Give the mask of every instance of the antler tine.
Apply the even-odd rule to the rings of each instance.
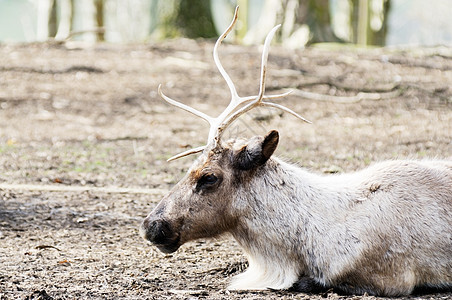
[[[280,95],[268,96],[264,96],[265,88],[265,83],[267,68],[268,55],[271,41],[276,31],[282,25],[277,25],[270,31],[266,38],[264,43],[264,47],[262,55],[261,75],[260,82],[260,88],[258,96],[256,97],[254,101],[237,110],[224,121],[218,129],[216,139],[217,144],[221,139],[222,135],[227,127],[239,117],[253,108],[257,106],[267,106],[277,108],[287,112],[304,121],[308,123],[312,123],[295,112],[288,108],[279,104],[272,103],[268,102],[263,102],[262,99],[273,99],[282,97],[291,93],[289,92]],[[242,103],[252,100],[252,97],[241,98]]]
[[[265,106],[277,108],[287,112],[288,113],[309,124],[312,124],[312,122],[303,117],[294,111],[282,105],[274,103],[266,102],[262,101],[260,104],[261,106]]]
[[[209,135],[207,145],[191,149],[171,157],[168,161],[171,161],[185,156],[203,151],[207,146],[211,140],[213,140],[218,127],[231,111],[235,108],[237,104],[236,102],[240,100],[232,80],[223,67],[219,59],[218,53],[218,49],[222,42],[231,31],[237,20],[239,6],[237,6],[235,10],[232,22],[219,38],[215,44],[213,51],[213,55],[214,61],[220,73],[225,80],[230,90],[232,98],[230,104],[222,114],[216,118],[211,117],[204,113],[184,104],[170,98],[163,94],[161,90],[161,85],[159,85],[158,90],[160,96],[171,105],[178,107],[199,117],[200,117],[208,122],[210,126]]]
[[[287,112],[292,115],[307,123],[312,124],[312,122],[306,119],[297,113],[290,109],[282,105],[274,103],[266,102],[260,101],[262,102],[253,101],[255,102],[250,103],[238,110],[233,114],[224,122],[221,125],[218,129],[217,134],[215,138],[218,144],[221,139],[222,135],[227,127],[235,121],[239,117],[253,108],[257,106],[265,106],[277,108]],[[283,95],[289,94],[288,92]],[[280,96],[279,94],[275,96]]]
[[[278,30],[281,26],[281,24],[280,24],[276,26],[268,33],[264,43],[264,47],[262,55],[261,69],[260,88],[258,96],[256,103],[260,103],[261,102],[264,95],[265,89],[265,83],[267,68],[268,56],[269,52],[270,44],[277,29]]]
[[[167,102],[172,105],[182,109],[195,115],[205,120],[206,120],[211,126],[213,122],[213,118],[204,113],[193,108],[189,106],[172,99],[163,94],[161,87],[161,83],[158,87],[158,94]]]
[[[285,93],[273,95],[265,95],[263,96],[263,100],[269,100],[282,98],[292,93],[293,91],[292,90],[285,92]],[[242,102],[241,102],[242,104],[248,102],[252,101],[253,100],[257,100],[255,99],[259,96],[248,96],[246,97],[241,97]]]
[[[172,158],[167,159],[168,162],[184,157],[189,155],[201,152],[208,146],[205,145],[203,146],[202,146],[188,150],[171,157]]]
[[[253,108],[262,104],[262,100],[264,97],[265,87],[265,83],[267,68],[268,55],[271,41],[276,31],[282,25],[277,25],[269,32],[265,40],[262,54],[261,71],[259,94],[252,103],[250,103],[238,110],[237,110],[224,121],[219,127],[217,131],[217,136],[215,137],[217,144],[221,140],[221,136],[226,128],[239,117]],[[248,101],[249,97],[241,98],[241,103]]]
[[[237,20],[238,16],[238,12],[239,6],[236,6],[233,19],[230,25],[229,26],[218,39],[214,47],[213,51],[213,55],[214,61],[220,73],[225,80],[230,90],[232,97],[232,99],[236,99],[239,98],[236,89],[232,80],[225,70],[221,63],[219,59],[218,53],[218,49],[222,42],[231,31]]]
[[[239,7],[237,6],[235,10],[233,19],[230,25],[218,39],[213,50],[213,57],[218,70],[225,80],[231,92],[231,98],[230,102],[223,112],[215,118],[210,116],[191,107],[170,98],[163,94],[160,84],[158,88],[158,92],[161,97],[170,104],[180,108],[197,116],[203,119],[209,123],[210,127],[207,143],[206,145],[185,151],[168,159],[170,161],[192,154],[200,152],[220,145],[222,135],[227,127],[239,117],[253,108],[259,106],[264,106],[277,108],[287,112],[304,121],[310,123],[312,123],[290,109],[281,105],[270,102],[264,101],[280,98],[290,94],[290,92],[275,95],[265,96],[265,82],[267,70],[267,64],[270,45],[272,39],[276,31],[281,25],[276,26],[270,31],[265,40],[262,54],[261,69],[259,88],[259,93],[257,96],[243,97],[238,96],[235,86],[231,79],[220,62],[218,54],[218,49],[222,42],[231,31],[237,20]]]
[[[195,109],[189,106],[172,99],[167,96],[163,94],[161,87],[161,83],[158,87],[158,94],[167,102],[172,105],[182,109],[195,115],[205,120],[209,123],[211,127],[216,125],[215,124],[215,119],[202,112]],[[168,162],[173,160],[193,154],[203,151],[207,146],[208,145],[204,145],[199,147],[187,150],[172,157],[167,160]]]
[[[256,99],[256,96],[244,97],[240,97],[237,92],[234,84],[222,65],[219,59],[218,52],[218,47],[227,35],[232,29],[236,22],[238,15],[239,6],[236,6],[233,19],[229,26],[219,38],[216,43],[213,51],[213,55],[216,66],[227,83],[231,93],[231,99],[229,104],[226,108],[211,124],[215,124],[215,126],[211,126],[208,141],[212,141],[220,129],[220,125],[229,117],[231,113],[241,105]],[[280,94],[281,95],[264,96],[265,85],[265,78],[267,61],[270,43],[276,31],[281,25],[278,25],[272,29],[272,31],[268,34],[264,44],[264,49],[262,57],[262,62],[260,86],[260,95],[258,96],[259,102],[265,97],[267,99],[274,99],[283,97],[288,93]]]

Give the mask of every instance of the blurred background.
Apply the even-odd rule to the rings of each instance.
[[[277,24],[282,24],[282,30],[278,32],[279,42],[290,48],[300,48],[312,43],[327,42],[385,46],[401,45],[432,46],[452,44],[452,8],[450,0],[425,1],[421,0],[233,0],[131,0],[127,1],[117,0],[0,0],[0,42],[29,42],[55,40],[78,40],[90,42],[103,41],[117,43],[129,43],[152,42],[164,39],[180,37],[195,38],[214,38],[229,24],[235,4],[241,7],[239,19],[235,32],[229,37],[237,43],[248,44],[260,44],[269,30]]]
[[[231,293],[225,289],[230,277],[246,268],[246,260],[237,244],[229,237],[190,243],[173,255],[163,255],[139,238],[138,229],[141,221],[185,174],[194,160],[193,156],[167,163],[167,159],[176,154],[205,144],[209,129],[204,121],[166,103],[157,94],[159,83],[168,96],[209,114],[218,115],[231,98],[227,87],[212,59],[214,40],[230,24],[235,5],[240,4],[239,19],[229,39],[235,45],[225,44],[219,50],[221,60],[241,96],[258,94],[261,57],[260,45],[267,33],[275,24],[283,24],[274,40],[281,44],[270,50],[266,88],[268,95],[294,91],[280,103],[308,118],[314,124],[308,125],[287,114],[265,107],[247,113],[229,128],[224,138],[249,137],[276,129],[282,134],[277,156],[320,174],[352,172],[381,160],[443,158],[452,160],[452,46],[452,0],[45,0],[0,0],[0,299],[146,299],[153,298],[264,299],[303,297],[287,292]],[[415,297],[410,299],[452,299],[451,293]],[[317,299],[357,299],[329,293],[317,295]]]

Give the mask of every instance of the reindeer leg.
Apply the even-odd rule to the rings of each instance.
[[[329,290],[328,289],[328,288],[319,283],[314,279],[310,277],[301,277],[298,281],[294,283],[290,290],[293,291],[307,293],[315,293],[315,294],[319,293],[323,293]]]

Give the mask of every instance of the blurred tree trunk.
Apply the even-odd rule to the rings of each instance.
[[[173,38],[181,35],[190,38],[209,38],[216,37],[217,35],[212,18],[212,13],[210,9],[210,0],[200,0],[154,0],[150,2],[151,12],[151,22],[150,26],[153,31],[153,36],[159,39],[166,38]],[[154,21],[158,19],[158,22]]]
[[[167,0],[163,1],[157,0],[152,0],[151,5],[151,19],[153,16],[154,23],[151,22],[151,26],[153,26],[153,36],[158,39],[173,38],[179,36],[179,32],[177,26],[175,25],[177,18],[177,14],[179,7],[179,0]]]
[[[381,19],[381,26],[379,29],[375,30],[369,24],[368,29],[368,35],[367,44],[369,45],[373,45],[384,46],[386,43],[386,39],[388,28],[388,19],[390,8],[390,0],[382,0],[383,2],[382,12]]]
[[[98,29],[104,28],[104,0],[94,0],[96,19],[96,25]],[[97,33],[97,40],[100,41],[104,41],[104,31],[102,30],[98,30]]]
[[[311,34],[311,38],[309,43],[330,42],[344,42],[336,36],[334,32],[331,24],[330,11],[330,4],[329,0],[301,0],[299,5],[300,13],[305,15],[299,20],[308,25]]]
[[[214,27],[210,7],[210,2],[206,0],[198,1],[200,0],[179,0],[179,2],[176,19],[176,24],[180,32],[185,36],[189,38],[211,38],[217,35],[216,31]]]
[[[277,24],[282,24],[281,32],[279,34],[280,41],[287,46],[293,48],[306,46],[306,44],[322,42],[343,42],[334,32],[332,27],[330,13],[330,0],[266,0],[261,15],[257,24],[250,29],[244,39],[244,42],[250,44],[261,43],[270,29]]]
[[[357,31],[357,36],[356,43],[359,45],[367,45],[367,39],[369,30],[369,20],[370,22],[369,13],[369,5],[368,0],[359,0],[358,4],[358,8]]]
[[[70,36],[70,34],[72,31],[73,26],[74,6],[75,8],[74,0],[48,0],[48,13],[45,17],[47,20],[47,37],[54,38],[58,40],[62,40]]]
[[[50,0],[50,10],[48,22],[48,37],[52,37],[53,38],[56,36],[58,28],[58,24],[57,7],[57,0]]]
[[[74,16],[76,12],[75,11],[75,0],[70,0],[70,16],[69,18],[70,32],[72,32],[74,27]]]
[[[351,36],[350,40],[354,43],[356,44],[358,40],[358,24],[359,14],[358,16],[359,8],[359,4],[358,0],[351,0],[350,3],[350,15],[349,13],[350,21],[349,23],[351,27]]]
[[[57,9],[58,13],[57,22],[57,32],[55,38],[57,40],[63,40],[69,37],[71,33],[72,29],[72,23],[73,9],[72,0],[57,0]]]
[[[381,11],[374,11],[368,0],[352,0],[350,7],[350,23],[352,35],[351,40],[354,43],[362,45],[372,45],[383,46],[385,45],[388,28],[388,20],[391,4],[391,0],[373,0],[376,1],[381,1]],[[381,25],[380,27],[376,29],[372,28],[372,18],[376,18],[380,19]]]

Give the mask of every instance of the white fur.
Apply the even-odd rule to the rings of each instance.
[[[229,288],[238,289],[288,288],[296,282],[300,275],[312,277],[324,285],[334,285],[339,277],[362,266],[367,255],[379,255],[379,246],[388,242],[388,249],[384,249],[388,263],[400,265],[400,273],[387,277],[383,274],[368,274],[380,280],[382,286],[390,286],[381,291],[387,295],[409,293],[415,285],[433,282],[437,285],[450,285],[452,281],[450,262],[452,258],[452,162],[426,161],[393,161],[381,163],[359,172],[348,174],[328,176],[316,175],[274,158],[249,185],[238,189],[234,208],[241,212],[242,222],[233,235],[246,252],[250,265],[246,272],[235,277]],[[438,277],[426,279],[414,270],[426,268]],[[400,281],[400,287],[391,288],[390,281]]]
[[[299,271],[295,263],[281,262],[276,259],[270,260],[266,257],[256,254],[255,256],[247,255],[249,266],[245,272],[235,276],[228,288],[232,290],[258,290],[270,288],[277,289],[283,289],[290,288],[297,279],[298,279]]]

